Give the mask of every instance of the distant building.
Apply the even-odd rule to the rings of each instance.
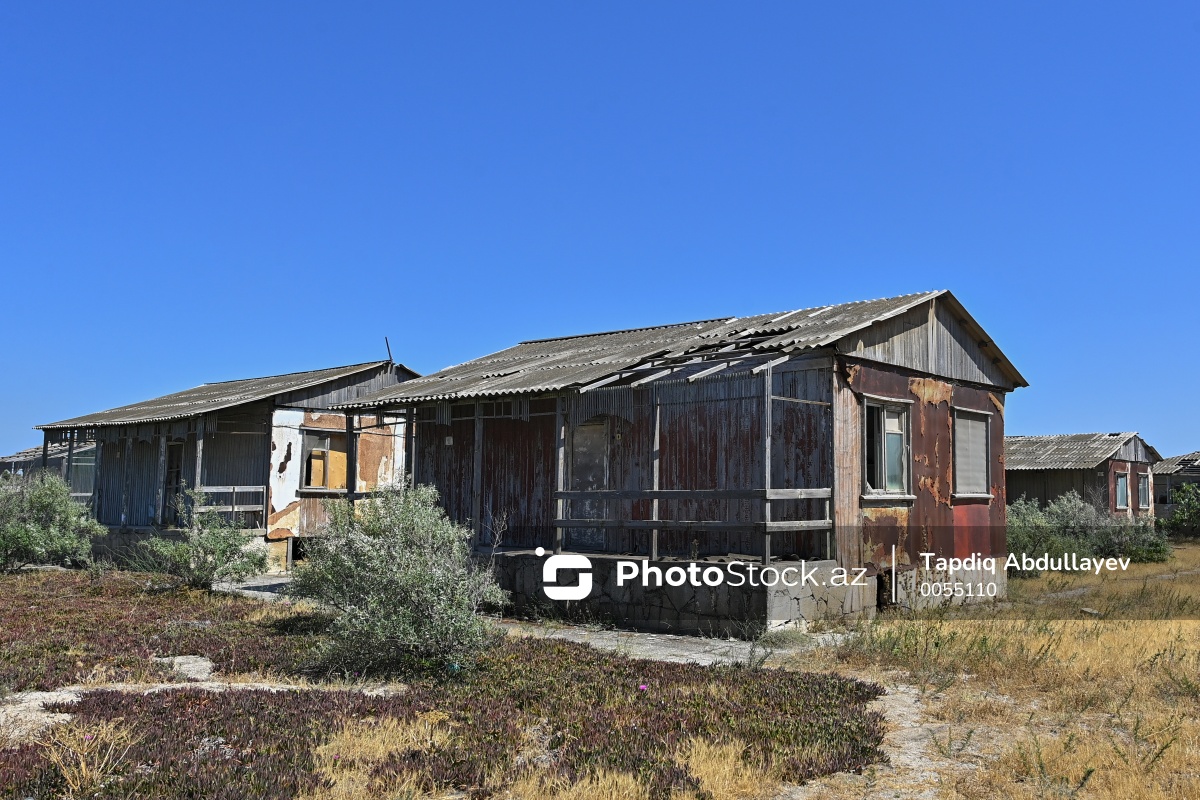
[[[266,538],[274,567],[286,568],[294,554],[295,538],[314,534],[325,520],[323,499],[355,495],[404,478],[404,423],[399,419],[368,408],[356,414],[332,410],[336,406],[391,387],[417,374],[389,360],[306,372],[205,384],[189,390],[101,412],[39,426],[50,448],[88,443],[96,452],[92,510],[98,521],[115,531],[136,535],[169,529],[178,524],[177,500],[187,490],[199,490],[209,499],[210,509],[229,515]],[[124,546],[124,537],[109,536],[105,546]]]
[[[1200,450],[1191,453],[1167,458],[1155,465],[1154,476],[1157,515],[1161,517],[1170,516],[1174,508],[1172,496],[1175,489],[1185,484],[1200,484]]]
[[[27,449],[8,456],[0,457],[0,475],[25,475],[35,470],[45,468],[69,480],[73,496],[77,501],[88,504],[92,494],[96,448],[94,443],[81,443],[78,447],[72,448],[70,440]]]
[[[1009,502],[1022,498],[1033,499],[1043,506],[1071,491],[1111,512],[1138,516],[1155,514],[1152,491],[1156,464],[1162,457],[1135,432],[1118,433],[1094,433],[1035,436],[1007,436],[1004,441],[1007,494]]]

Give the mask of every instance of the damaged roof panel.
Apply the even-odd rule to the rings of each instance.
[[[1113,456],[1134,438],[1141,439],[1136,432],[1120,432],[1116,433],[1093,433],[1032,436],[1005,436],[1005,470],[1075,469],[1087,469],[1097,467]],[[1151,460],[1158,460],[1158,455],[1149,445],[1145,445]]]
[[[444,400],[494,395],[560,391],[580,387],[636,368],[650,370],[700,357],[717,358],[727,350],[741,350],[743,355],[768,357],[773,353],[794,353],[832,345],[849,333],[891,318],[938,297],[954,298],[944,290],[765,314],[526,341],[515,346],[364,397],[343,407],[363,407],[415,401]],[[1014,385],[1028,385],[1013,366],[1001,354],[997,359]]]
[[[1155,466],[1154,471],[1156,475],[1174,474],[1189,475],[1200,475],[1200,451],[1189,453],[1164,459]]]
[[[195,388],[149,400],[79,417],[36,426],[39,430],[47,430],[102,426],[113,426],[187,418],[217,410],[266,399],[281,394],[314,386],[385,366],[389,361],[377,361],[353,365],[273,376],[204,384]]]

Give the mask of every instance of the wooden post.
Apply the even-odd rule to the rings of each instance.
[[[772,405],[773,383],[773,371],[769,368],[764,371],[764,399],[763,428],[764,489],[769,493],[772,483],[772,466],[771,461],[772,439]],[[764,532],[763,545],[763,565],[769,565],[771,557],[771,535],[769,528],[769,524],[772,520],[771,505],[768,495],[764,492],[763,503],[763,519],[768,525]]]
[[[562,492],[566,490],[565,459],[566,420],[565,415],[565,397],[561,396],[556,399],[556,490]],[[564,528],[556,526],[554,548],[555,553],[561,553],[564,545]],[[560,499],[556,499],[555,504],[557,519],[565,519],[567,501]]]
[[[481,404],[476,402],[474,408],[473,458],[472,499],[472,515],[475,547],[478,548],[482,543],[482,511],[483,479],[482,466],[483,436],[484,426],[481,414]]]
[[[347,411],[345,417],[346,453],[346,487],[347,497],[351,502],[355,501],[357,490],[357,443],[355,433],[355,416],[353,412]]]
[[[160,426],[158,457],[156,475],[155,515],[154,522],[156,526],[161,526],[163,521],[165,498],[165,482],[167,447],[167,435]]]
[[[656,493],[660,488],[660,462],[661,456],[660,452],[661,438],[661,406],[656,396],[654,404],[654,417],[652,463],[652,488]],[[658,560],[659,529],[656,527],[651,530],[650,553],[649,557],[652,562]],[[659,499],[656,494],[652,501],[652,519],[657,522],[660,517]]]
[[[206,422],[205,418],[202,414],[197,420],[195,435],[196,442],[194,486],[194,490],[198,492],[201,490],[203,484],[202,479],[203,453]]]
[[[125,426],[125,444],[123,452],[122,493],[120,523],[122,527],[128,524],[129,509],[130,465],[132,458],[132,449],[136,426]]]
[[[405,460],[404,471],[409,485],[415,486],[417,478],[416,469],[416,406],[407,408],[404,422],[405,428],[404,432],[405,440]]]
[[[72,429],[67,432],[68,440],[68,449],[63,476],[65,482],[71,488],[73,462],[76,436],[77,431]]]
[[[46,429],[43,433],[43,443],[41,461],[41,469],[45,471],[48,467],[48,450],[50,433]]]

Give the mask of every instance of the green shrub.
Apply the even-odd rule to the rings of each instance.
[[[21,477],[6,477],[0,481],[0,571],[11,572],[30,564],[54,564],[77,566],[90,562],[92,538],[106,534],[105,528],[88,516],[85,508],[72,500],[70,486],[56,474],[43,470]]]
[[[1078,541],[1065,535],[1040,507],[1036,501],[1021,498],[1008,506],[1007,543],[1009,552],[1019,554],[1036,554],[1047,553],[1054,557],[1080,550]],[[1039,574],[1037,570],[1010,569],[1010,574],[1020,577],[1035,577]]]
[[[437,490],[425,486],[385,490],[353,507],[345,501],[327,503],[329,521],[322,535],[308,540],[306,563],[297,567],[289,591],[292,596],[314,600],[333,610],[329,666],[345,670],[440,669],[470,665],[489,639],[489,630],[479,613],[482,605],[503,603],[505,598],[489,569],[476,564],[470,552],[471,531],[449,520],[439,506]]]
[[[222,517],[218,512],[197,510],[208,504],[207,498],[201,492],[187,491],[179,503],[179,510],[184,523],[180,539],[157,537],[138,543],[141,553],[133,558],[135,565],[143,569],[165,573],[177,577],[189,587],[211,591],[214,583],[239,580],[263,572],[266,567],[266,551],[258,543],[255,536]]]
[[[1008,506],[1007,542],[1010,553],[1036,555],[1048,553],[1053,559],[1073,552],[1079,556],[1126,557],[1135,563],[1166,561],[1170,555],[1170,547],[1165,535],[1144,518],[1131,518],[1123,514],[1112,514],[1088,502],[1072,491],[1056,499],[1042,510],[1035,501],[1021,498]],[[1020,577],[1036,577],[1037,570],[1012,569],[1009,574]]]
[[[1193,536],[1200,535],[1200,484],[1184,484],[1173,491],[1171,499],[1174,506],[1172,514],[1164,521],[1163,526],[1168,532],[1177,535]]]

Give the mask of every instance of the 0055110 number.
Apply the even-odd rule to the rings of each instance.
[[[968,583],[956,582],[922,582],[919,586],[919,592],[922,597],[959,598],[972,598],[982,597],[993,598],[997,596],[998,591],[995,583],[987,582]]]

